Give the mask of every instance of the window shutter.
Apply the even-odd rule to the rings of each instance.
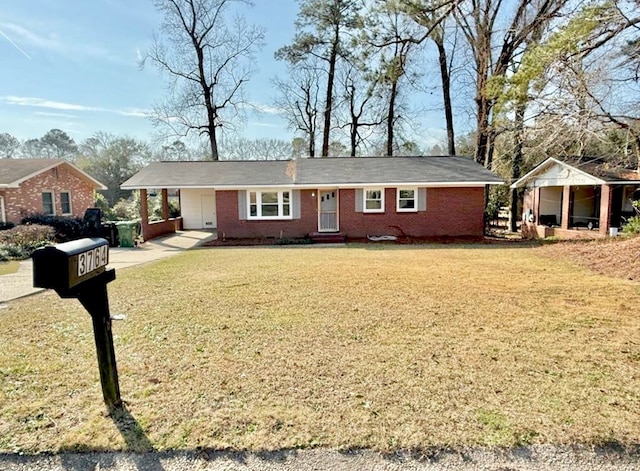
[[[363,204],[364,206],[363,200],[364,198],[363,193],[363,189],[355,189],[355,211],[358,212],[363,212]]]
[[[292,198],[291,202],[292,206],[291,210],[292,218],[295,219],[301,219],[301,194],[300,190],[292,190]]]
[[[418,191],[418,211],[426,211],[427,207],[427,189],[425,188],[419,188]]]
[[[238,190],[238,216],[239,220],[245,220],[248,218],[247,211],[247,191],[243,190]]]

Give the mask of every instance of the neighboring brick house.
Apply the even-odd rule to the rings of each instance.
[[[511,185],[511,189],[524,188],[522,220],[522,232],[524,236],[536,238],[554,237],[567,239],[584,238],[597,238],[615,234],[628,218],[635,214],[631,201],[640,199],[640,173],[638,168],[625,168],[611,165],[603,159],[590,157],[563,159],[549,158]]]
[[[0,159],[0,222],[8,222],[19,223],[22,218],[34,214],[41,214],[82,217],[86,209],[94,206],[94,200],[95,190],[106,190],[105,186],[69,162],[61,159]]]
[[[486,185],[503,184],[502,180],[469,158],[459,157],[381,157],[377,158],[327,158],[262,161],[154,162],[122,184],[121,189],[141,190],[143,238],[147,239],[175,230],[176,224],[168,219],[166,197],[169,189],[179,189],[182,224],[185,229],[217,229],[218,237],[233,238],[298,238],[316,234],[330,234],[358,238],[376,235],[425,237],[442,236],[482,236],[484,231],[484,202]],[[162,194],[165,220],[154,224],[148,224],[146,201],[147,191]]]

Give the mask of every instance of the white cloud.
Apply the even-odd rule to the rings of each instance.
[[[5,22],[0,24],[0,29],[6,32],[10,32],[13,37],[16,38],[18,43],[34,48],[52,52],[62,55],[69,58],[77,59],[81,57],[90,57],[107,60],[119,63],[129,63],[132,61],[126,61],[111,54],[109,50],[103,47],[92,44],[87,41],[74,41],[68,38],[66,40],[57,33],[53,32],[46,34],[42,34],[26,28],[16,23]],[[23,50],[23,54],[27,55]]]
[[[1,96],[0,100],[10,105],[27,106],[61,110],[84,111],[103,111],[102,109],[93,107],[49,100],[40,98],[33,97]]]
[[[143,117],[145,118],[149,116],[150,112],[150,110],[141,109],[135,108],[132,108],[128,109],[113,111],[120,115],[136,117]]]
[[[72,119],[76,119],[77,115],[68,114],[64,113],[48,112],[41,111],[37,111],[33,114],[40,116],[51,117],[59,118]]]
[[[259,127],[271,128],[282,129],[283,127],[282,125],[260,122],[250,122],[249,125]]]
[[[273,115],[280,115],[284,113],[283,109],[279,107],[276,107],[256,102],[251,102],[239,105],[244,108],[248,108],[262,113]]]
[[[25,106],[66,111],[93,112],[102,112],[118,114],[123,116],[140,117],[148,117],[149,111],[142,109],[133,108],[117,109],[113,109],[98,107],[55,101],[41,98],[33,97],[5,96],[0,96],[0,101],[10,105],[21,106]],[[41,114],[43,112],[36,112]]]

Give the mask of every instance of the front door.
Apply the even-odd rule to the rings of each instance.
[[[339,228],[338,227],[338,189],[333,189],[331,190],[319,190],[318,193],[319,216],[318,229],[319,232],[337,232]]]
[[[202,223],[201,227],[204,229],[215,229],[217,226],[217,221],[215,199],[215,195],[202,195],[201,198],[201,211]]]

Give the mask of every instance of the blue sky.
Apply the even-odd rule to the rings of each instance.
[[[145,114],[162,96],[164,88],[161,78],[155,69],[149,65],[141,71],[138,65],[139,51],[147,48],[160,26],[161,18],[149,0],[2,0],[0,4],[0,57],[2,61],[0,76],[0,132],[7,132],[20,139],[41,137],[48,129],[57,128],[65,131],[79,143],[99,130],[150,141],[155,130]],[[274,51],[292,41],[297,7],[295,0],[255,0],[255,6],[244,11],[249,21],[266,27],[266,44],[258,56],[258,71],[249,84],[247,95],[252,104],[269,110],[275,93],[271,85],[272,77],[284,74],[284,65],[273,58]],[[245,128],[239,133],[249,138],[272,137],[290,140],[292,136],[284,121],[272,112],[257,116],[249,115]],[[443,130],[433,129],[425,132],[443,135]]]

